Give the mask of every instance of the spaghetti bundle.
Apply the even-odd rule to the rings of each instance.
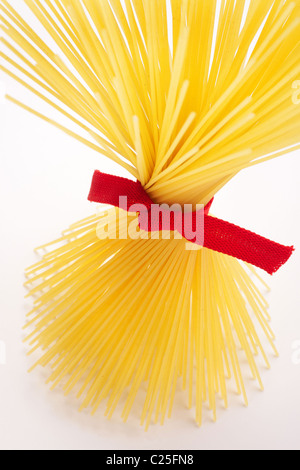
[[[117,163],[138,180],[154,203],[205,205],[241,170],[300,148],[299,138],[300,108],[293,101],[293,84],[300,76],[300,1],[280,0],[123,0],[23,0],[28,9],[28,22],[7,0],[0,0],[1,60],[0,68],[69,121],[68,128],[8,94],[7,99],[54,125],[94,150]],[[60,384],[67,395],[75,389],[81,399],[81,409],[88,407],[95,413],[103,401],[110,418],[121,400],[125,400],[122,417],[127,420],[138,393],[144,393],[144,406],[141,412],[142,422],[146,427],[171,415],[178,382],[187,390],[189,407],[196,406],[196,422],[201,425],[203,403],[207,402],[216,420],[218,393],[228,405],[226,378],[234,376],[238,393],[248,402],[240,364],[240,347],[244,352],[253,376],[263,388],[255,357],[259,352],[269,367],[269,362],[255,327],[261,328],[277,355],[266,302],[249,274],[256,274],[253,267],[212,249],[186,250],[186,240],[174,237],[170,240],[150,238],[138,227],[138,215],[111,208],[109,213],[117,219],[118,233],[115,239],[101,239],[97,234],[106,228],[107,220],[100,213],[71,226],[39,262],[26,272],[34,307],[27,317],[28,339],[33,351],[41,351],[37,365],[53,367],[49,380],[53,388]],[[137,227],[137,237],[125,237],[133,223]],[[33,15],[40,25],[43,35],[32,27]]]

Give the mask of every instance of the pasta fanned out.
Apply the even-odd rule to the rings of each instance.
[[[241,170],[299,148],[300,107],[293,100],[294,84],[300,77],[300,0],[24,0],[28,15],[20,14],[14,1],[0,0],[0,68],[67,119],[71,125],[61,124],[11,96],[8,99],[49,122],[121,166],[140,181],[153,201],[161,203],[207,204],[217,192]],[[46,254],[41,261],[27,271],[30,293],[36,300],[27,325],[33,329],[28,338],[33,350],[43,352],[37,364],[54,368],[49,379],[55,388],[61,381],[67,394],[77,387],[80,396],[84,395],[82,408],[91,406],[95,413],[103,400],[107,401],[107,415],[111,416],[122,397],[126,395],[123,417],[127,419],[138,392],[146,395],[141,421],[148,427],[152,419],[163,421],[171,413],[179,378],[188,390],[190,406],[196,405],[196,422],[201,425],[203,404],[207,399],[216,419],[218,392],[227,407],[226,377],[234,377],[238,391],[247,400],[239,359],[239,348],[243,350],[254,378],[263,386],[254,357],[260,351],[269,367],[269,363],[255,328],[255,322],[263,330],[276,354],[266,303],[248,272],[236,259],[208,250],[186,251],[184,240],[100,240],[96,233],[104,222],[100,214],[72,226],[59,241],[62,245]],[[121,226],[127,231],[134,215]]]
[[[0,66],[29,89],[68,116],[88,136],[76,135],[71,129],[65,130],[96,150],[121,164],[143,183],[152,198],[158,202],[181,203],[207,203],[215,193],[239,171],[249,166],[280,154],[288,147],[299,146],[298,122],[300,107],[294,105],[292,84],[300,75],[299,1],[265,0],[238,1],[158,0],[24,0],[45,31],[44,37],[21,17],[9,1],[1,0],[1,27],[5,34],[0,40],[10,53],[1,52],[1,58],[13,67]],[[56,47],[48,46],[47,38],[49,34]]]

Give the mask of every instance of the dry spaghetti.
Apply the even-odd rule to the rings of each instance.
[[[292,101],[293,83],[300,75],[299,0],[219,0],[23,0],[28,8],[28,22],[7,0],[0,0],[1,60],[0,68],[69,121],[70,126],[66,127],[13,97],[8,99],[61,129],[89,147],[119,164],[141,183],[153,201],[160,203],[205,204],[241,170],[300,148],[299,137],[300,108]],[[148,427],[152,419],[162,421],[171,414],[178,380],[188,389],[189,405],[196,406],[196,422],[201,424],[203,403],[207,401],[216,419],[216,394],[220,394],[227,407],[226,377],[234,376],[239,393],[247,399],[239,361],[239,346],[243,349],[253,376],[263,387],[254,357],[259,352],[270,366],[254,324],[261,326],[276,354],[266,303],[244,266],[235,259],[207,249],[186,252],[183,240],[158,240],[136,239],[99,240],[96,229],[104,222],[100,214],[72,226],[59,241],[60,246],[46,254],[40,262],[27,271],[30,294],[36,298],[27,326],[31,329],[28,339],[33,349],[42,351],[37,365],[51,365],[53,370],[49,380],[53,388],[62,382],[66,394],[75,389],[82,400],[82,408],[89,407],[95,412],[104,400],[107,405],[106,413],[110,418],[122,396],[127,396],[122,418],[127,419],[142,384],[147,383],[141,421]],[[121,221],[120,230],[127,232],[130,221],[138,221],[132,214],[127,221]],[[32,13],[41,26],[40,34],[31,25]],[[118,209],[110,209],[122,218]]]

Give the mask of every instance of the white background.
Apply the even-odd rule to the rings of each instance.
[[[122,423],[117,413],[110,422],[103,417],[102,410],[93,418],[87,413],[77,413],[78,404],[74,397],[65,398],[60,390],[51,393],[45,382],[47,371],[39,369],[28,375],[26,371],[32,363],[26,356],[26,347],[22,344],[24,319],[31,306],[30,300],[24,300],[23,269],[37,260],[32,248],[57,237],[69,224],[93,213],[95,208],[86,200],[92,174],[94,169],[121,175],[122,171],[118,167],[69,137],[3,100],[0,105],[0,190],[1,212],[0,253],[0,340],[6,344],[6,365],[0,365],[0,448],[8,450],[21,449],[104,449],[108,450],[141,449],[179,450],[202,449],[300,449],[300,296],[299,282],[300,266],[300,231],[299,214],[300,154],[294,154],[246,171],[238,176],[216,197],[213,214],[286,244],[294,244],[298,249],[289,263],[272,278],[265,276],[272,289],[268,295],[272,324],[278,338],[276,344],[282,356],[276,360],[269,350],[272,367],[271,372],[261,367],[265,390],[262,394],[251,380],[246,381],[250,404],[249,409],[244,407],[240,398],[232,394],[230,398],[230,408],[226,411],[219,405],[217,423],[212,422],[210,413],[204,409],[204,425],[198,429],[194,423],[194,409],[189,411],[186,406],[186,395],[179,390],[172,419],[162,427],[153,425],[147,433],[139,426],[139,409],[134,410],[126,426]],[[15,85],[1,75],[0,79],[5,82],[11,94],[24,96]]]

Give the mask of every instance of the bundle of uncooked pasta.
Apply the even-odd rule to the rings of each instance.
[[[213,197],[241,170],[300,148],[299,138],[300,108],[296,103],[297,81],[300,77],[300,0],[24,0],[27,14],[13,1],[0,0],[1,62],[0,69],[58,112],[57,122],[8,94],[7,99],[54,125],[87,146],[122,166],[131,179],[122,179],[95,172],[89,200],[113,206],[70,227],[60,239],[46,246],[47,251],[38,263],[26,271],[27,283],[35,303],[26,323],[31,351],[41,351],[36,366],[48,367],[52,389],[59,385],[66,394],[76,393],[81,400],[81,410],[88,407],[94,414],[103,403],[109,418],[123,401],[122,419],[127,419],[139,393],[145,404],[140,411],[142,424],[146,427],[171,415],[177,387],[186,388],[188,406],[195,409],[196,423],[202,424],[203,404],[207,402],[216,420],[218,394],[228,405],[227,378],[234,377],[237,391],[247,399],[240,361],[242,349],[254,378],[263,387],[255,357],[259,352],[269,367],[269,361],[256,330],[259,325],[277,355],[267,305],[253,277],[257,266],[272,274],[288,260],[293,250],[214,217],[210,214]],[[162,220],[147,229],[152,206],[163,205],[192,206],[189,213],[194,227],[199,213],[201,222],[192,239],[173,213],[168,237]],[[121,204],[120,199],[125,197],[133,204]],[[60,114],[69,125],[59,123]]]

